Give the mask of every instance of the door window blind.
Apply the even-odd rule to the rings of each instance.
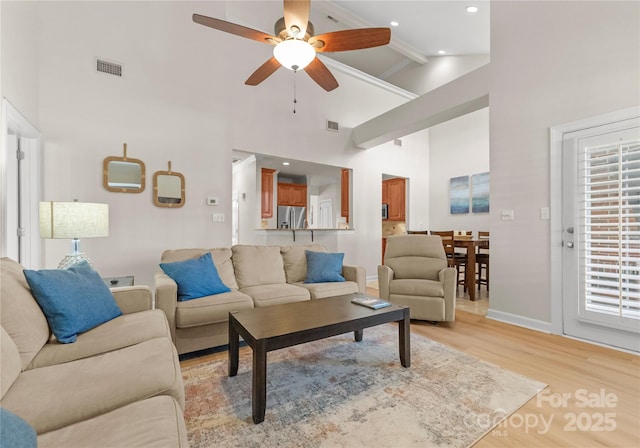
[[[581,180],[579,184],[583,189],[583,198],[578,207],[584,229],[580,257],[580,269],[584,273],[583,296],[583,311],[601,313],[619,317],[623,319],[640,320],[640,140],[595,147],[585,147],[580,154]]]

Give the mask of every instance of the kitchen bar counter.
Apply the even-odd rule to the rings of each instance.
[[[317,228],[295,229],[269,228],[267,229],[256,229],[256,231],[273,232],[291,232],[294,243],[296,240],[296,233],[303,232],[310,233],[311,237],[311,241],[314,242],[314,232],[350,232],[354,230],[354,229],[325,228]]]

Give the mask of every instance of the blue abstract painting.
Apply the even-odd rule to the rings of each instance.
[[[450,178],[450,214],[464,214],[469,213],[469,176],[462,176],[458,177]]]
[[[489,203],[489,172],[484,172],[486,173],[475,174],[471,176],[471,189],[472,213],[488,213],[490,208]]]

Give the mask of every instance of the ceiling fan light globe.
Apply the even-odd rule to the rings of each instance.
[[[282,66],[290,70],[298,71],[305,68],[308,64],[312,62],[316,55],[316,52],[314,48],[306,42],[298,39],[288,39],[275,46],[273,52],[275,58]]]

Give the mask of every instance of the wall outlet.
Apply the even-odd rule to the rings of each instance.
[[[207,197],[206,200],[207,205],[211,206],[215,206],[219,205],[219,201],[217,197]]]
[[[223,222],[225,221],[225,217],[224,213],[214,213],[213,212],[212,217],[213,222]]]

